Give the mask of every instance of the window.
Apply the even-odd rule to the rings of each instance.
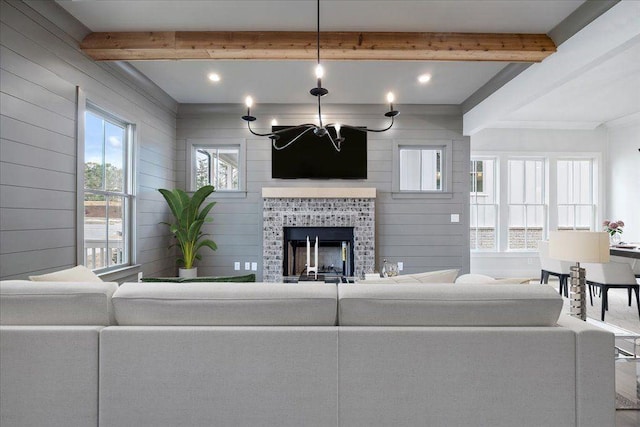
[[[452,168],[452,153],[453,141],[445,140],[430,141],[412,140],[394,141],[393,160],[392,189],[399,198],[426,197],[435,197],[439,198],[451,196],[452,180],[450,172]],[[421,196],[415,193],[422,193]],[[408,194],[399,194],[404,192]]]
[[[131,223],[134,200],[132,180],[132,126],[94,107],[88,107],[85,113],[84,149],[84,264],[94,270],[107,270],[131,264],[131,254],[132,230]]]
[[[497,244],[497,229],[498,207],[496,196],[496,159],[480,159],[476,158],[471,160],[470,171],[471,184],[470,187],[470,246],[472,250],[496,250]]]
[[[598,205],[598,153],[531,153],[529,158],[514,152],[480,152],[472,154],[470,166],[470,247],[472,251],[537,251],[538,241],[548,237],[548,230],[574,229],[579,230],[595,230],[598,217],[602,215],[601,209]]]
[[[199,148],[195,147],[195,154],[196,161],[195,170],[196,170],[195,177],[196,179],[194,191],[206,185],[213,185],[217,191],[223,190],[239,190],[239,147],[219,147]]]
[[[187,144],[188,154],[187,162],[189,166],[189,190],[194,191],[206,185],[213,185],[217,193],[238,193],[244,189],[244,168],[245,146],[244,140],[206,140],[190,139]]]
[[[400,191],[442,191],[442,149],[427,149],[400,147]]]
[[[508,159],[508,166],[508,244],[509,249],[537,250],[538,242],[544,238],[544,227],[546,223],[546,217],[544,167],[544,159]]]
[[[593,161],[589,159],[579,160],[558,160],[557,165],[557,196],[558,230],[593,230],[595,225],[595,206],[593,202]]]

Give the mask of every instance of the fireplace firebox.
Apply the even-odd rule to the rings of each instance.
[[[354,276],[354,227],[284,227],[283,232],[284,241],[283,272],[285,277],[307,277],[307,242],[310,241],[310,263],[314,264],[316,237],[318,242],[317,271],[320,277],[334,277],[338,278]]]

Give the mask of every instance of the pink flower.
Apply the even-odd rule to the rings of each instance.
[[[622,220],[618,220],[617,223],[619,227],[624,227],[625,224],[624,223]]]
[[[611,222],[609,225],[609,228],[613,229],[613,230],[617,229],[619,225],[615,222]]]
[[[609,220],[605,220],[603,223],[603,226],[609,226],[610,222]]]

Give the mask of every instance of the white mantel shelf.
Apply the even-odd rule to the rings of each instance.
[[[265,198],[376,198],[376,188],[334,188],[312,187],[264,187],[262,190],[262,197]]]

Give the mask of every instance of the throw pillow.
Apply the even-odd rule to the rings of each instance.
[[[508,278],[496,279],[492,277],[480,274],[466,274],[458,277],[455,281],[456,284],[526,284],[535,279],[523,278]]]
[[[468,284],[474,284],[491,283],[495,281],[496,279],[490,276],[485,275],[481,274],[464,274],[460,276],[455,280],[456,285],[461,283]]]
[[[458,269],[451,269],[449,270],[441,270],[428,272],[394,276],[392,277],[372,279],[370,280],[361,281],[358,283],[371,284],[398,283],[453,283],[458,274]]]
[[[389,278],[392,282],[397,283],[420,283],[420,281],[413,275],[397,275],[399,276],[394,276]]]
[[[420,273],[411,275],[421,283],[453,283],[458,275],[459,270],[455,269],[450,269],[448,270],[442,270]]]
[[[103,282],[95,273],[85,266],[80,265],[75,267],[51,273],[40,275],[29,276],[29,280],[41,282],[43,281],[60,282]]]

